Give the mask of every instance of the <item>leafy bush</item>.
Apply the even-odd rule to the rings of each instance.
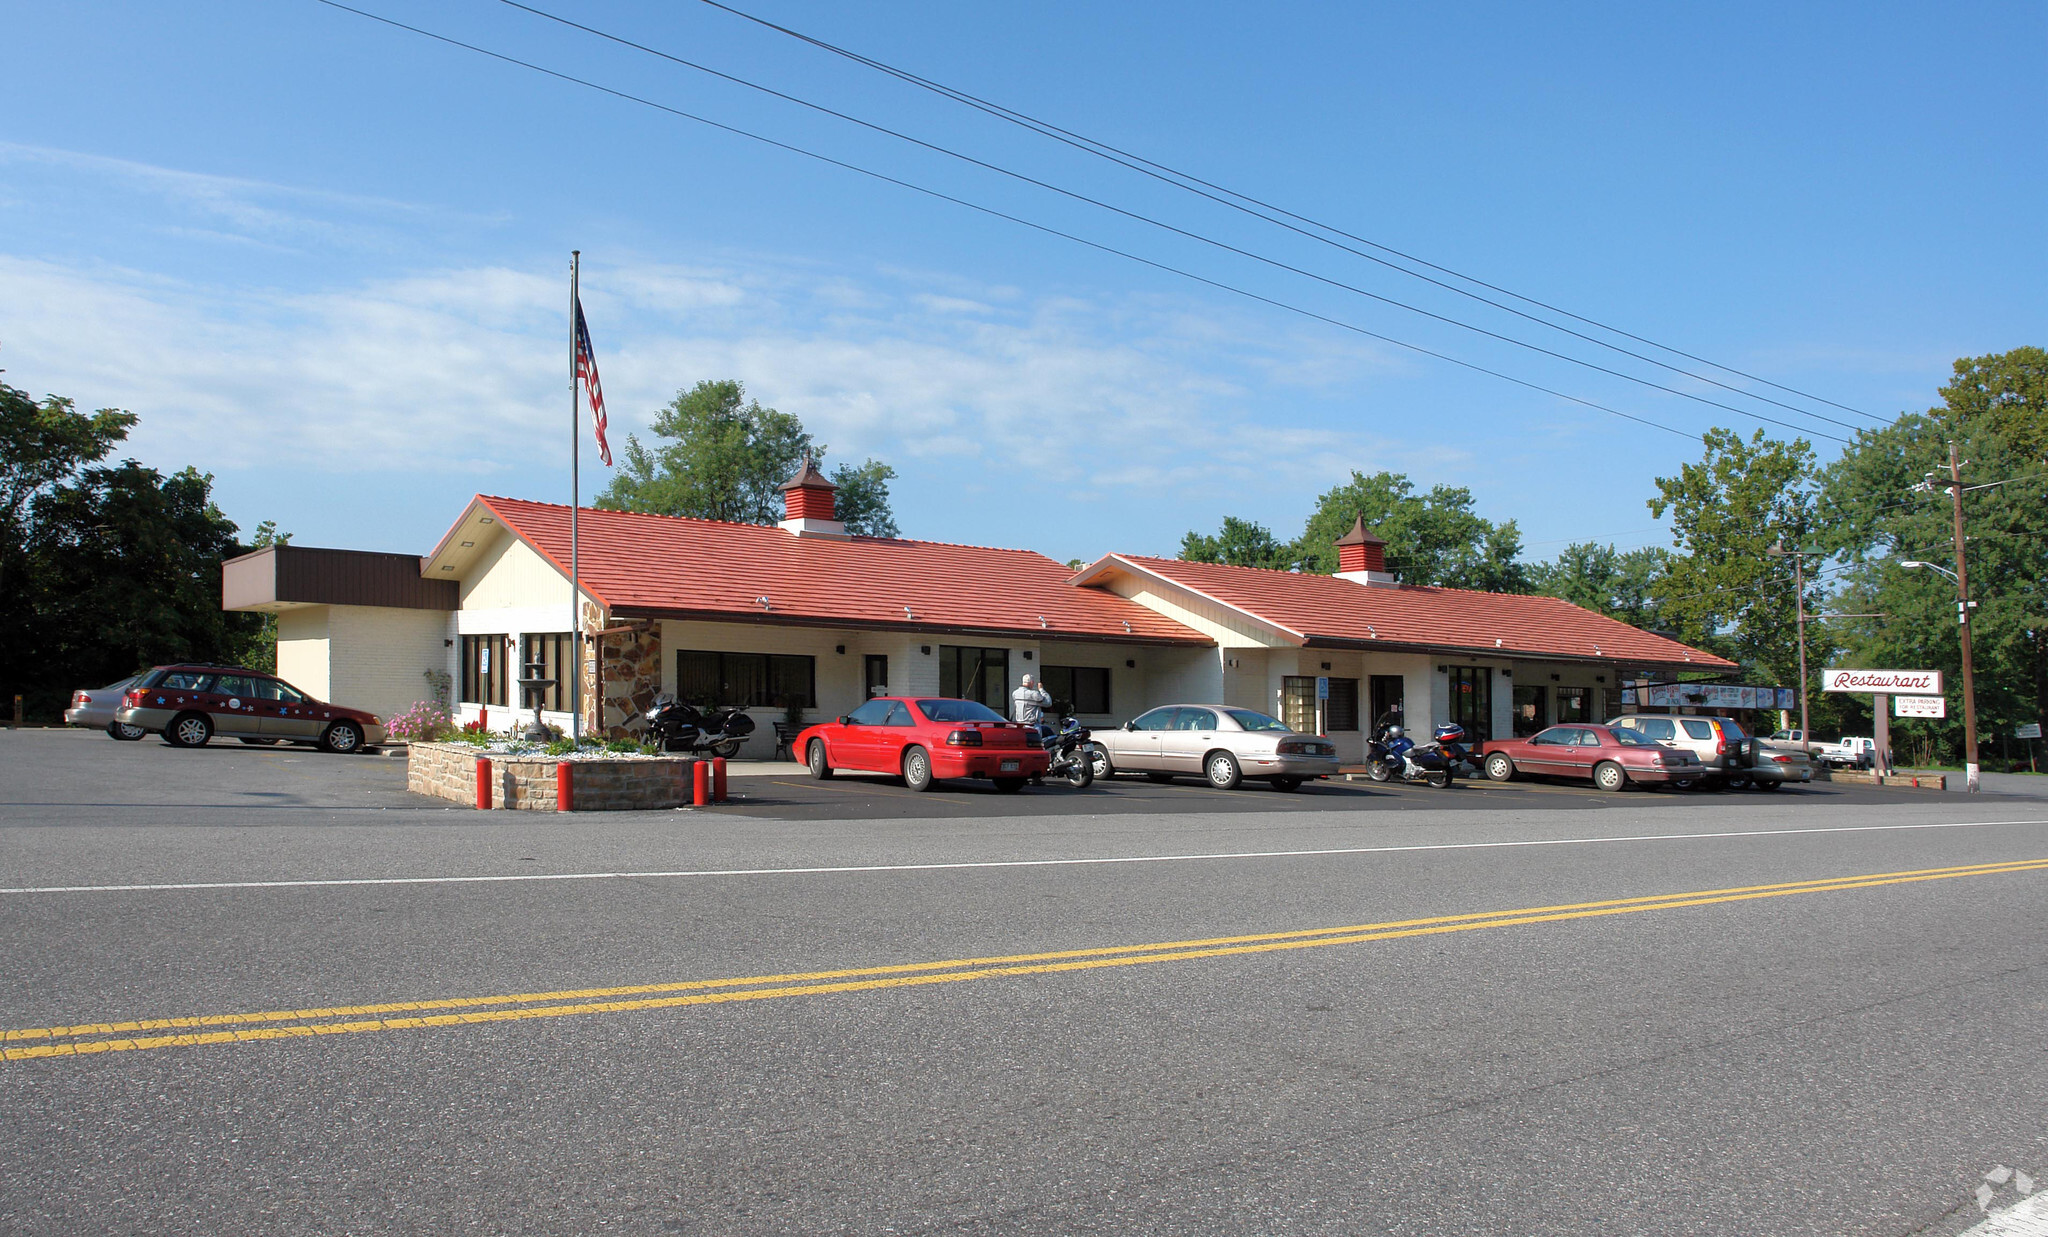
[[[577,744],[565,738],[558,737],[546,745],[547,754],[557,756],[569,754],[577,750]]]
[[[424,700],[415,703],[388,719],[385,731],[390,738],[411,741],[429,741],[450,725],[450,718],[446,710],[438,701]]]
[[[629,739],[621,739],[608,742],[604,746],[606,751],[625,754],[647,754],[650,750],[648,746]]]

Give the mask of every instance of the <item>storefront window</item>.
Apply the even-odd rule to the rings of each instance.
[[[680,700],[700,708],[815,708],[815,658],[805,655],[783,655],[682,650],[677,653],[677,695]]]
[[[1513,736],[1519,738],[1532,736],[1550,724],[1547,717],[1548,691],[1544,685],[1516,684],[1513,689]]]
[[[554,679],[553,685],[541,690],[539,707],[548,711],[568,711],[571,694],[570,676],[573,659],[570,649],[570,633],[525,634],[521,641],[521,665],[516,668],[518,677],[527,677],[530,668],[539,670],[539,678]],[[526,702],[523,691],[519,703],[523,707]]]
[[[1008,717],[1011,686],[1008,671],[1007,649],[940,645],[939,649],[940,671],[940,695],[949,697],[975,700]]]
[[[1283,681],[1281,720],[1291,729],[1299,733],[1312,734],[1317,733],[1316,704],[1316,679],[1308,676],[1286,676]]]
[[[1370,679],[1371,711],[1372,724],[1376,730],[1381,720],[1402,707],[1405,693],[1405,677],[1400,675],[1372,675]]]
[[[1557,719],[1558,723],[1584,723],[1590,721],[1587,689],[1580,687],[1560,687],[1556,689],[1557,709]]]
[[[1106,714],[1111,712],[1110,695],[1110,670],[1103,667],[1070,667],[1046,665],[1043,670],[1044,689],[1058,702],[1070,702],[1074,712],[1081,714]]]
[[[1326,703],[1326,729],[1331,732],[1354,732],[1359,730],[1359,680],[1351,678],[1333,678],[1329,680],[1330,695]]]
[[[461,640],[461,678],[460,703],[503,706],[507,703],[508,668],[503,664],[506,642],[504,634],[463,636]]]
[[[1467,742],[1483,742],[1491,739],[1491,667],[1449,667],[1450,719],[1464,728]]]

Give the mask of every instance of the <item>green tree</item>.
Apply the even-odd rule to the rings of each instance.
[[[1951,705],[1959,706],[1960,651],[1953,582],[1935,571],[1899,567],[1901,561],[1920,560],[1954,566],[1952,501],[1945,487],[1950,442],[1956,444],[1966,486],[1983,485],[1964,494],[1971,596],[1977,603],[1971,619],[1980,733],[1988,739],[2048,716],[2048,541],[2041,536],[2040,513],[2048,499],[2043,430],[2048,422],[2048,355],[2036,347],[1960,360],[1939,406],[1863,433],[1823,474],[1821,511],[1828,534],[1825,545],[1842,563],[1833,608],[1841,612],[1881,614],[1882,618],[1831,623],[1853,664],[1938,668],[1951,678]],[[1948,719],[1896,722],[1907,752],[1920,740],[1951,759],[1961,750],[1961,710],[1953,706]],[[1867,709],[1867,698],[1854,697],[1852,708]]]
[[[1652,594],[1656,581],[1670,561],[1669,552],[1658,546],[1618,552],[1614,546],[1587,542],[1570,544],[1555,560],[1531,567],[1531,591],[1561,599],[1638,627],[1654,628],[1661,624]]]
[[[657,414],[651,430],[658,441],[651,448],[629,434],[617,475],[596,500],[598,507],[753,524],[775,524],[783,518],[782,486],[797,470],[806,453],[822,465],[828,448],[813,441],[798,418],[747,399],[743,384],[734,380],[706,380],[679,394]],[[850,532],[887,538],[898,533],[889,507],[888,482],[897,475],[890,466],[872,459],[859,466],[842,466],[829,477],[839,488],[837,506]]]
[[[38,403],[25,392],[0,382],[0,598],[17,591],[27,549],[34,536],[32,504],[56,486],[74,477],[84,468],[102,461],[124,440],[138,418],[124,410],[104,409],[92,414],[79,414],[70,399],[50,395]]]
[[[1218,535],[1210,536],[1191,531],[1184,536],[1179,554],[1181,560],[1263,568],[1287,569],[1293,566],[1292,547],[1279,541],[1266,526],[1232,516],[1225,516]]]
[[[1526,592],[1529,585],[1528,568],[1520,561],[1521,539],[1515,520],[1496,524],[1474,513],[1472,492],[1462,487],[1438,486],[1419,496],[1407,476],[1383,471],[1369,476],[1354,471],[1347,482],[1322,495],[1300,538],[1293,544],[1292,557],[1302,570],[1332,575],[1338,568],[1336,541],[1360,519],[1386,542],[1387,565],[1404,583],[1466,588],[1503,592]]]
[[[1705,451],[1700,463],[1682,465],[1678,476],[1654,479],[1660,495],[1647,501],[1654,517],[1670,516],[1676,554],[1654,582],[1650,593],[1661,618],[1687,642],[1738,660],[1749,673],[1780,683],[1797,682],[1796,605],[1792,559],[1767,554],[1773,543],[1800,548],[1815,528],[1815,464],[1810,444],[1800,439],[1789,444],[1766,438],[1760,430],[1748,441],[1732,430],[1714,427],[1704,435]]]

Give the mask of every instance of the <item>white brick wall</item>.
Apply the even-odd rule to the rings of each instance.
[[[431,695],[432,688],[425,676],[427,670],[447,670],[450,661],[447,641],[453,634],[452,614],[439,611],[379,607],[329,606],[327,622],[331,652],[328,699],[337,704],[367,709],[384,719]]]

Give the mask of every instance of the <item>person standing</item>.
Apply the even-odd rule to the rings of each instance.
[[[1025,674],[1012,694],[1012,714],[1014,722],[1034,727],[1038,732],[1042,743],[1049,741],[1054,733],[1052,727],[1044,720],[1044,710],[1052,705],[1053,701],[1049,693],[1040,688],[1031,674]],[[1032,785],[1044,785],[1041,778],[1032,778]]]

